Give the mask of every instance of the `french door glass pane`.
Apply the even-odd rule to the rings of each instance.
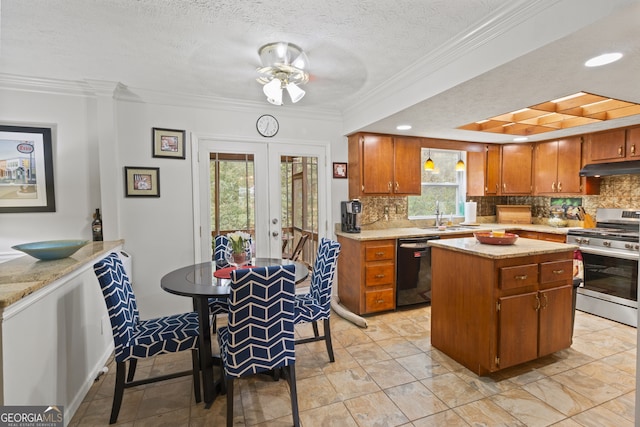
[[[212,153],[210,165],[212,210],[211,227],[212,235],[223,234],[237,230],[247,231],[252,235],[255,228],[254,170],[253,155],[228,155]],[[223,203],[224,209],[220,208]]]

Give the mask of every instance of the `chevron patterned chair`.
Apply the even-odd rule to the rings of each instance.
[[[309,293],[296,295],[295,308],[295,324],[312,322],[314,337],[296,340],[296,344],[302,344],[321,340],[325,341],[330,362],[335,362],[330,333],[330,321],[332,289],[334,275],[340,250],[340,244],[327,238],[322,238],[318,247],[311,278]],[[323,335],[320,337],[317,322],[323,320]]]
[[[293,421],[295,426],[299,426],[299,415],[296,386],[295,371],[294,304],[295,300],[295,265],[284,265],[235,270],[231,272],[228,325],[218,330],[218,338],[227,395],[227,426],[233,426],[233,383],[234,379],[282,368],[290,388]]]
[[[222,268],[230,266],[227,260],[230,255],[232,251],[230,239],[225,235],[216,235],[214,239],[214,260],[218,268]]]
[[[140,320],[135,296],[131,284],[120,259],[116,253],[112,253],[94,265],[94,271],[102,291],[110,318],[115,346],[116,380],[110,420],[110,424],[114,424],[117,420],[125,388],[131,387],[193,374],[194,391],[196,402],[201,402],[198,351],[198,315],[194,312],[173,315],[147,320]],[[145,379],[133,381],[138,360],[161,354],[172,353],[191,349],[193,369]],[[126,362],[129,362],[128,374],[126,374]]]

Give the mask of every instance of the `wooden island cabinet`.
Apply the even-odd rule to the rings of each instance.
[[[479,244],[472,238],[429,241],[432,248],[432,289],[431,334],[432,345],[477,374],[484,375],[570,347],[572,341],[573,297],[572,270],[574,245],[520,238],[514,245],[502,246]]]

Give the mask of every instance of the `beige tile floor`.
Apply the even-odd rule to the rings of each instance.
[[[565,427],[579,426],[618,427],[634,425],[636,346],[636,329],[577,311],[573,344],[571,348],[523,365],[480,378],[430,345],[430,306],[367,317],[368,329],[360,328],[334,314],[331,318],[336,361],[330,364],[323,343],[314,343],[298,346],[296,368],[301,423],[304,427],[351,426],[544,426],[553,425]],[[209,410],[194,402],[191,378],[182,378],[126,390],[118,426],[202,426],[225,425],[226,396],[219,396]],[[236,382],[234,426],[292,426],[288,387],[285,381],[276,382],[264,375]],[[71,422],[71,426],[92,426],[107,425],[112,401],[115,369],[111,364],[108,374],[96,381]],[[165,355],[139,364],[139,375],[190,368],[189,352],[183,355]],[[296,331],[301,335],[311,335],[311,327],[302,324]]]

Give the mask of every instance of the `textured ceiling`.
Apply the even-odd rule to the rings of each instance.
[[[266,104],[260,85],[255,81],[259,46],[274,41],[289,41],[302,47],[309,56],[311,80],[304,88],[308,94],[292,108],[337,111],[345,116],[345,132],[360,129],[393,133],[398,122],[409,122],[415,127],[406,134],[483,141],[488,137],[475,132],[457,130],[457,126],[579,91],[586,91],[640,103],[640,59],[640,2],[636,0],[540,0],[367,0],[363,1],[313,0],[284,1],[232,0],[3,0],[0,6],[0,74],[66,80],[119,82],[132,92],[145,90]],[[627,57],[603,71],[583,71],[582,62],[603,50],[624,50]],[[560,13],[563,5],[576,9],[569,22]],[[507,141],[491,136],[495,142]],[[519,34],[508,32],[520,28]]]

